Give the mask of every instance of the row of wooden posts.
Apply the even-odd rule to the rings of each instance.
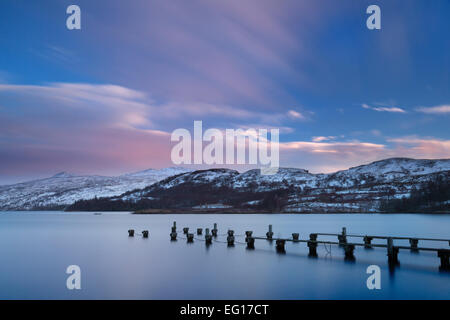
[[[419,247],[419,241],[446,241],[450,245],[450,239],[422,238],[414,237],[376,236],[347,234],[346,227],[342,228],[342,232],[338,234],[330,233],[311,233],[308,240],[304,240],[300,239],[299,233],[292,233],[292,238],[285,239],[272,237],[274,236],[272,225],[269,225],[265,237],[253,236],[253,231],[245,231],[245,241],[248,249],[255,249],[255,240],[264,240],[275,241],[275,246],[278,253],[285,253],[285,242],[290,241],[296,243],[302,242],[306,243],[309,250],[309,256],[313,257],[317,257],[317,248],[319,244],[338,245],[344,249],[346,260],[355,260],[354,253],[355,246],[362,246],[366,249],[381,248],[386,248],[389,266],[394,266],[399,264],[398,256],[399,250],[410,250],[411,252],[428,251],[435,251],[440,259],[440,270],[449,271],[450,267],[449,259],[450,257],[450,249]],[[217,223],[214,223],[212,230],[205,228],[205,233],[204,240],[207,245],[211,245],[213,241],[218,235]],[[228,230],[226,239],[228,246],[234,246],[235,236],[233,230]],[[189,228],[184,226],[183,231],[189,244],[194,242],[194,233],[189,233]],[[170,235],[171,241],[176,241],[178,235],[176,222],[173,222]],[[338,242],[318,240],[318,236],[337,236]],[[400,246],[394,245],[394,240],[409,240],[410,246]],[[348,238],[362,238],[364,243],[352,243],[348,242]],[[381,239],[386,240],[386,244],[372,244],[373,239]],[[203,234],[203,228],[197,228],[196,232],[198,236]],[[148,230],[144,230],[141,235],[145,238],[148,238]],[[134,237],[134,229],[127,230],[130,237]]]

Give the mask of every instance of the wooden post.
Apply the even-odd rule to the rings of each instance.
[[[135,233],[134,229],[130,229],[129,231],[128,229],[128,233],[129,237],[134,237],[134,233]]]
[[[346,244],[347,242],[346,233],[347,235],[346,230],[346,228],[344,227],[343,226],[341,235],[338,235],[338,241],[340,246],[342,246]]]
[[[253,231],[247,231],[245,232],[246,236],[245,241],[247,244],[247,248],[250,249],[254,249],[254,244],[255,240],[252,236]]]
[[[390,237],[388,237],[387,240],[387,251],[388,261],[390,265],[396,265],[399,263],[398,259],[398,255],[399,249],[393,245],[393,239]]]
[[[364,236],[364,244],[365,244],[364,248],[368,249],[372,249],[371,242],[373,239],[373,238],[368,236]]]
[[[309,256],[312,257],[317,257],[317,242],[311,240],[307,242],[307,245],[309,249]]]
[[[143,238],[148,238],[149,232],[148,230],[143,230],[142,233]]]
[[[247,237],[246,239],[247,247],[248,249],[252,249],[256,248],[254,246],[255,240],[254,238],[250,236],[251,237]]]
[[[346,244],[344,245],[345,255],[345,260],[351,260],[351,261],[355,260],[354,253],[355,246],[352,244]]]
[[[186,227],[184,229],[183,227],[183,232],[184,234],[188,234],[189,229],[190,228]]]
[[[177,239],[177,233],[176,232],[172,232],[170,233],[171,241],[176,241]]]
[[[285,253],[285,240],[283,239],[277,239],[276,242],[276,251],[279,253]]]
[[[206,245],[208,245],[212,244],[212,237],[209,232],[209,228],[206,228],[205,231],[205,241]]]
[[[202,228],[197,228],[197,235],[202,235]]]
[[[266,232],[266,236],[268,240],[272,240],[273,234],[272,229],[272,225],[269,225],[268,229],[269,229],[267,233]]]
[[[187,233],[187,243],[193,243],[194,241],[194,234],[192,233]]]
[[[440,251],[439,249],[437,254],[440,259],[441,263],[439,269],[442,271],[450,271],[450,265],[449,260],[450,254],[450,250],[445,249],[441,249]]]
[[[174,233],[175,232],[176,234],[176,223],[174,220],[172,228],[172,233]]]
[[[292,237],[294,242],[299,240],[299,233],[292,233]]]
[[[418,252],[418,245],[419,239],[415,238],[411,238],[410,237],[409,242],[411,246],[411,251],[414,252]]]
[[[234,246],[234,231],[232,230],[228,230],[227,242],[228,246]]]
[[[310,241],[317,241],[317,239],[318,235],[314,233],[311,233],[310,236]]]
[[[212,236],[217,237],[218,230],[217,227],[217,223],[214,223],[214,226],[212,230]]]

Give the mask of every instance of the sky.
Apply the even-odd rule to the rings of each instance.
[[[170,157],[172,131],[178,128],[193,130],[194,120],[202,120],[204,128],[232,129],[243,128],[280,128],[280,166],[303,168],[315,172],[331,172],[390,157],[435,158],[450,158],[449,122],[450,118],[450,0],[365,1],[345,0],[168,0],[164,1],[76,0],[2,0],[0,6],[0,185],[49,176],[61,171],[83,174],[117,175],[133,171],[174,166]],[[381,30],[368,30],[366,8],[373,3],[381,7]],[[68,30],[66,7],[76,3],[81,9],[81,30]]]

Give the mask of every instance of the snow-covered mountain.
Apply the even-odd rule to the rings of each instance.
[[[419,160],[403,158],[391,158],[329,174],[311,174],[307,170],[292,168],[280,168],[276,175],[261,175],[259,170],[250,170],[242,173],[228,169],[218,169],[191,171],[183,168],[170,168],[158,170],[147,170],[114,177],[96,176],[78,176],[62,172],[50,178],[7,186],[0,186],[0,210],[14,210],[40,208],[63,208],[75,203],[69,209],[78,210],[108,210],[112,208],[116,210],[132,210],[150,208],[196,208],[200,207],[253,208],[257,209],[262,206],[274,206],[284,212],[377,212],[382,200],[408,198],[413,190],[418,188],[425,183],[439,178],[445,181],[450,181],[450,159],[436,160]],[[76,201],[96,198],[106,198],[99,201],[85,201],[82,205]]]
[[[89,175],[75,175],[65,172],[59,173],[49,178],[37,180],[5,186],[0,186],[0,210],[29,210],[35,208],[51,208],[64,207],[71,204],[80,199],[90,199],[96,197],[109,197],[116,196],[135,189],[141,189],[168,177],[189,171],[188,169],[177,167],[172,167],[159,170],[152,169],[111,177],[107,176]]]
[[[260,175],[259,170],[252,170],[242,173],[228,169],[215,169],[190,172],[167,178],[143,189],[130,192],[99,202],[76,204],[71,209],[94,210],[111,207],[127,210],[138,210],[148,208],[195,208],[221,205],[228,208],[276,208],[284,212],[378,212],[382,200],[408,198],[413,190],[420,188],[426,183],[432,181],[450,181],[450,159],[438,160],[418,160],[402,158],[391,158],[329,174],[313,174],[303,169],[281,168],[276,175]]]

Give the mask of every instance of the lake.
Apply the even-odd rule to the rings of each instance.
[[[401,250],[399,255],[400,265],[391,272],[388,267],[385,249],[368,250],[361,247],[355,248],[355,262],[345,262],[343,248],[319,245],[317,259],[308,257],[308,250],[305,243],[286,243],[286,254],[276,254],[274,241],[256,240],[254,250],[247,250],[242,235],[247,230],[253,230],[254,236],[264,236],[270,223],[275,237],[289,237],[297,231],[304,240],[313,232],[338,233],[345,226],[349,234],[361,234],[442,238],[450,239],[450,215],[390,214],[308,214],[304,215],[280,214],[226,215],[222,214],[134,215],[127,213],[104,213],[98,216],[92,213],[38,212],[0,212],[0,299],[450,299],[450,273],[438,271],[440,261],[435,252],[412,253]],[[171,242],[169,235],[173,221],[177,222],[178,231],[187,226],[192,232],[199,227],[212,229],[213,223],[218,223],[219,237],[207,248],[204,242],[196,239],[189,245],[180,233],[177,242]],[[66,285],[66,267],[77,264],[81,269],[81,290],[67,290]],[[381,290],[369,290],[366,285],[367,276],[366,270],[369,265],[378,265],[381,269]],[[237,235],[235,247],[227,247],[224,235],[228,229],[233,229]],[[448,242],[421,242],[418,246],[450,248]],[[129,228],[136,230],[136,237],[127,237]],[[149,239],[140,236],[141,230],[149,230]],[[408,245],[408,241],[395,241],[395,243]],[[335,241],[334,237],[318,237]],[[386,243],[381,239],[372,243]]]

